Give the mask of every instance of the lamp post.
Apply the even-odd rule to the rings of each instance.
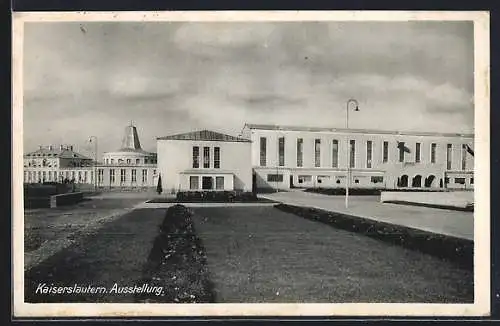
[[[95,136],[90,136],[90,141],[91,143],[94,138],[95,151],[94,170],[94,188],[96,192],[97,190],[97,184],[98,186],[97,179],[97,169],[98,151],[98,138]]]
[[[346,188],[345,203],[345,207],[348,208],[349,193],[350,177],[350,156],[351,148],[350,141],[347,137],[347,158],[346,177]],[[355,104],[354,111],[359,111],[358,102],[357,100],[350,98],[346,103],[346,129],[349,129],[349,108],[350,104]]]

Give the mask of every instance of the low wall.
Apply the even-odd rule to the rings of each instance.
[[[467,191],[434,192],[431,193],[427,192],[400,192],[382,191],[380,197],[380,201],[387,203],[387,202],[402,203],[419,204],[432,206],[453,207],[465,209],[474,203],[474,193]]]
[[[53,208],[61,206],[74,204],[82,201],[83,199],[83,192],[75,192],[71,193],[68,193],[64,194],[54,195],[50,197],[50,207]]]

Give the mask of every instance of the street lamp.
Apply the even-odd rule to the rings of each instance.
[[[95,136],[90,136],[89,140],[91,143],[94,138],[95,151],[94,172],[94,188],[96,192],[97,190],[97,169],[98,151],[98,138]]]
[[[351,148],[350,141],[347,137],[347,155],[346,182],[346,188],[345,203],[345,207],[348,208],[349,193],[350,175],[350,156]],[[350,104],[355,104],[354,111],[359,111],[359,105],[357,100],[352,98],[347,101],[346,106],[346,129],[349,129],[349,110]]]

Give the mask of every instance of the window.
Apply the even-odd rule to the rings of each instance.
[[[217,176],[216,179],[216,189],[219,190],[223,190],[224,188],[224,177],[222,176]]]
[[[140,164],[140,159],[136,159],[136,164]]]
[[[474,178],[470,178],[470,183],[471,185],[474,184]]]
[[[416,143],[415,152],[415,161],[416,163],[420,163],[421,159],[421,145],[420,143]]]
[[[367,156],[366,167],[368,168],[372,168],[372,141],[367,141],[367,146],[366,150]]]
[[[371,182],[374,183],[382,183],[383,181],[383,177],[381,176],[371,176]]]
[[[303,165],[303,140],[302,138],[298,138],[297,141],[297,158],[296,156],[297,162],[297,167],[302,167]]]
[[[310,175],[299,175],[298,178],[298,183],[311,182],[312,180],[312,176]]]
[[[219,169],[220,167],[220,147],[214,147],[214,168]]]
[[[121,182],[125,182],[126,180],[126,170],[124,169],[120,169],[120,180]]]
[[[280,167],[285,165],[285,139],[284,137],[280,137],[278,140],[278,141],[279,161],[278,163]]]
[[[457,177],[459,178],[455,178],[455,183],[458,184],[465,184],[465,178],[461,177]]]
[[[144,160],[145,165],[146,164],[148,164],[148,160],[146,157]]]
[[[355,166],[355,140],[350,140],[350,159],[349,166],[350,168],[354,168]]]
[[[204,147],[203,150],[203,168],[210,168],[210,147]]]
[[[142,172],[142,181],[143,183],[147,183],[147,169],[143,169]]]
[[[46,180],[46,173],[44,170],[42,173],[42,182],[45,182]]]
[[[194,146],[193,149],[193,162],[192,167],[195,168],[199,168],[199,148],[198,146]]]
[[[87,181],[88,176],[88,172],[86,170],[84,173],[84,181],[87,182],[88,180]],[[54,171],[54,181],[56,178],[56,174]]]
[[[102,183],[103,182],[103,178],[104,170],[102,169],[98,169],[98,183]]]
[[[114,164],[114,159],[109,160],[111,161],[111,164]]]
[[[132,182],[136,182],[137,181],[136,178],[137,180],[136,173],[136,169],[132,169],[131,172],[131,180]]]
[[[270,182],[283,182],[283,174],[268,174],[267,177],[267,181]]]
[[[260,137],[260,166],[266,166],[266,159],[267,145],[267,141],[266,137]]]
[[[437,145],[436,143],[432,143],[431,146],[431,163],[436,163],[436,149]]]
[[[131,162],[131,159],[127,159],[126,162],[128,164],[132,163]]]
[[[447,150],[446,154],[447,164],[447,170],[450,170],[452,167],[452,144],[447,144]]]
[[[114,169],[110,169],[110,184],[116,183],[115,182],[115,171]]]
[[[198,190],[199,188],[199,177],[197,176],[190,176],[190,190]]]
[[[337,168],[338,166],[338,140],[333,140],[332,143],[332,166],[333,168]]]
[[[466,166],[467,150],[466,144],[462,144],[462,149],[461,164],[461,168],[462,170],[466,170]]]
[[[205,190],[209,190],[213,189],[213,178],[209,176],[203,176],[202,179],[202,189]]]
[[[80,171],[78,171],[78,181],[81,182],[82,180],[82,172]]]
[[[74,180],[75,178],[75,171],[72,171],[71,174],[72,179]]]
[[[315,139],[315,144],[314,148],[315,152],[315,167],[320,167],[321,165],[321,140],[319,139]]]
[[[404,162],[405,156],[405,142],[398,142],[399,150],[399,162]]]

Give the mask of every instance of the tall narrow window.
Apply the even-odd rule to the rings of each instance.
[[[203,168],[210,168],[210,147],[204,147],[203,150]]]
[[[405,156],[405,142],[398,142],[399,152],[399,162],[404,162]]]
[[[462,170],[466,170],[466,165],[467,149],[466,144],[462,144],[462,149],[461,164],[461,168]]]
[[[99,169],[98,172],[98,183],[102,183],[103,181],[103,177],[104,171],[103,169]]]
[[[131,180],[132,182],[136,182],[137,181],[136,170],[137,169],[132,169],[131,172]]]
[[[321,140],[319,139],[315,139],[315,167],[320,167],[321,165]]]
[[[415,161],[416,163],[420,163],[421,159],[421,145],[420,143],[416,143],[415,152]]]
[[[350,153],[349,157],[350,159],[349,166],[350,168],[354,168],[355,166],[355,140],[350,140]]]
[[[297,167],[302,167],[303,165],[303,140],[302,138],[298,138],[297,141]]]
[[[447,144],[447,150],[446,154],[447,158],[447,170],[451,170],[452,166],[452,144]]]
[[[285,165],[285,139],[284,137],[280,137],[278,140],[278,141],[279,161],[278,163],[280,167]]]
[[[436,149],[437,145],[436,143],[432,143],[431,146],[431,163],[436,163]]]
[[[389,152],[388,154],[389,147],[388,145],[389,145],[388,141],[384,141],[383,144],[383,163],[387,163],[388,161]]]
[[[223,190],[224,188],[224,177],[222,176],[217,176],[216,179],[216,189],[219,190]]]
[[[125,182],[126,180],[126,171],[125,169],[121,169],[120,172],[120,180],[121,182]]]
[[[260,166],[266,166],[266,161],[267,145],[267,141],[266,137],[260,137]]]
[[[115,169],[110,169],[110,184],[116,183],[115,182]]]
[[[219,167],[220,169],[220,147],[214,147],[214,168],[218,169]]]
[[[197,176],[190,176],[190,190],[198,190],[199,188],[199,177]]]
[[[372,168],[372,141],[367,141],[366,155],[367,155],[366,167],[368,168]]]
[[[195,168],[199,168],[199,148],[198,146],[194,146],[193,149],[193,162],[192,167]]]
[[[338,166],[338,140],[333,140],[332,143],[332,166],[333,168],[337,168]]]

